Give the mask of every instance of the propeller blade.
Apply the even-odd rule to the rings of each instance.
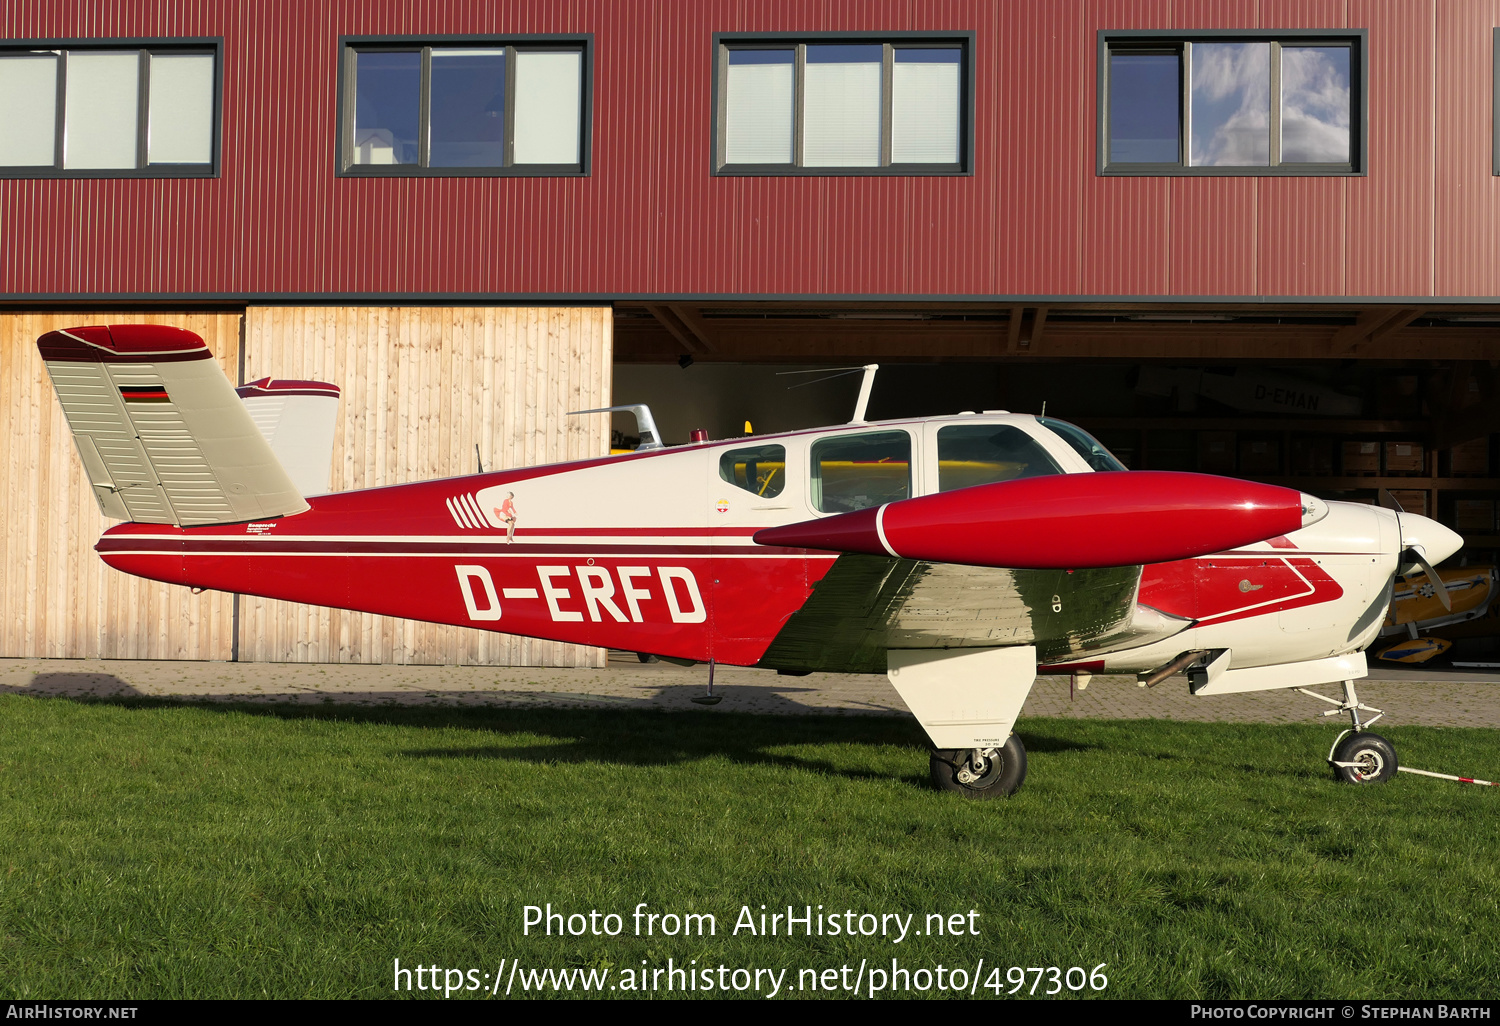
[[[1377,501],[1380,506],[1391,510],[1398,513],[1405,512],[1403,508],[1395,498],[1391,492],[1385,488],[1378,489]]]
[[[1415,549],[1408,549],[1406,555],[1416,562],[1431,583],[1435,593],[1446,610],[1452,612],[1452,601],[1445,583],[1441,579],[1434,567]]]

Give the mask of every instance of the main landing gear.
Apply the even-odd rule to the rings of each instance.
[[[930,775],[933,786],[938,790],[954,792],[976,799],[1007,797],[1014,794],[1021,788],[1027,773],[1026,753],[1019,736],[1012,733],[1004,744],[997,748],[957,749],[932,749],[930,759]]]
[[[926,732],[931,744],[930,778],[934,788],[976,798],[1007,797],[1020,789],[1026,774],[1025,748],[1012,729],[1036,678],[1036,649],[1030,645],[980,649],[891,649],[887,651],[888,679]]]
[[[1359,703],[1353,680],[1343,682],[1344,697],[1342,702],[1303,688],[1294,689],[1335,707],[1321,713],[1322,717],[1348,713],[1353,726],[1339,735],[1331,749],[1328,760],[1337,778],[1351,784],[1382,783],[1392,778],[1398,770],[1398,760],[1394,747],[1389,740],[1367,729],[1384,715],[1382,711]],[[1374,713],[1372,718],[1362,723],[1359,711]]]

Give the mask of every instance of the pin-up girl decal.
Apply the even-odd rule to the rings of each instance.
[[[517,515],[514,503],[514,492],[508,492],[507,497],[501,505],[494,510],[495,515],[504,521],[507,526],[507,543],[513,543]]]

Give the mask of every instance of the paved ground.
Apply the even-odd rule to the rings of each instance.
[[[641,665],[633,655],[611,661],[603,670],[242,663],[0,659],[0,692],[56,696],[155,696],[210,701],[394,704],[444,703],[522,707],[598,707],[700,710],[690,699],[703,693],[707,668],[657,664]],[[1291,691],[1199,698],[1188,695],[1185,678],[1172,678],[1153,689],[1140,689],[1130,677],[1096,677],[1086,689],[1070,696],[1067,677],[1042,677],[1033,690],[1022,716],[1043,716],[1255,722],[1312,722],[1322,706]],[[714,689],[725,697],[715,710],[778,714],[904,715],[904,708],[883,676],[833,674],[781,677],[767,671],[720,667]],[[1384,709],[1391,724],[1500,727],[1500,674],[1445,671],[1410,672],[1378,669],[1358,689],[1364,703]]]

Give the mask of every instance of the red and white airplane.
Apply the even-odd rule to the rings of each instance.
[[[1136,673],[1146,685],[1184,671],[1195,696],[1343,683],[1343,700],[1322,698],[1354,721],[1329,754],[1336,773],[1353,782],[1386,780],[1397,770],[1394,748],[1363,724],[1353,682],[1367,674],[1363,650],[1379,633],[1397,570],[1441,562],[1462,545],[1460,536],[1427,518],[1366,505],[1326,501],[1282,487],[1198,474],[1128,471],[1084,431],[1062,421],[998,412],[865,424],[868,377],[854,423],[822,429],[664,448],[645,408],[637,408],[643,443],[633,454],[326,495],[337,389],[327,383],[262,380],[235,393],[198,336],[173,327],[83,326],[42,336],[40,348],[103,512],[120,521],[95,546],[109,566],[155,580],[710,663],[718,663],[780,670],[884,673],[931,738],[933,783],[978,798],[1014,793],[1026,775],[1025,750],[1012,728],[1038,673]]]

